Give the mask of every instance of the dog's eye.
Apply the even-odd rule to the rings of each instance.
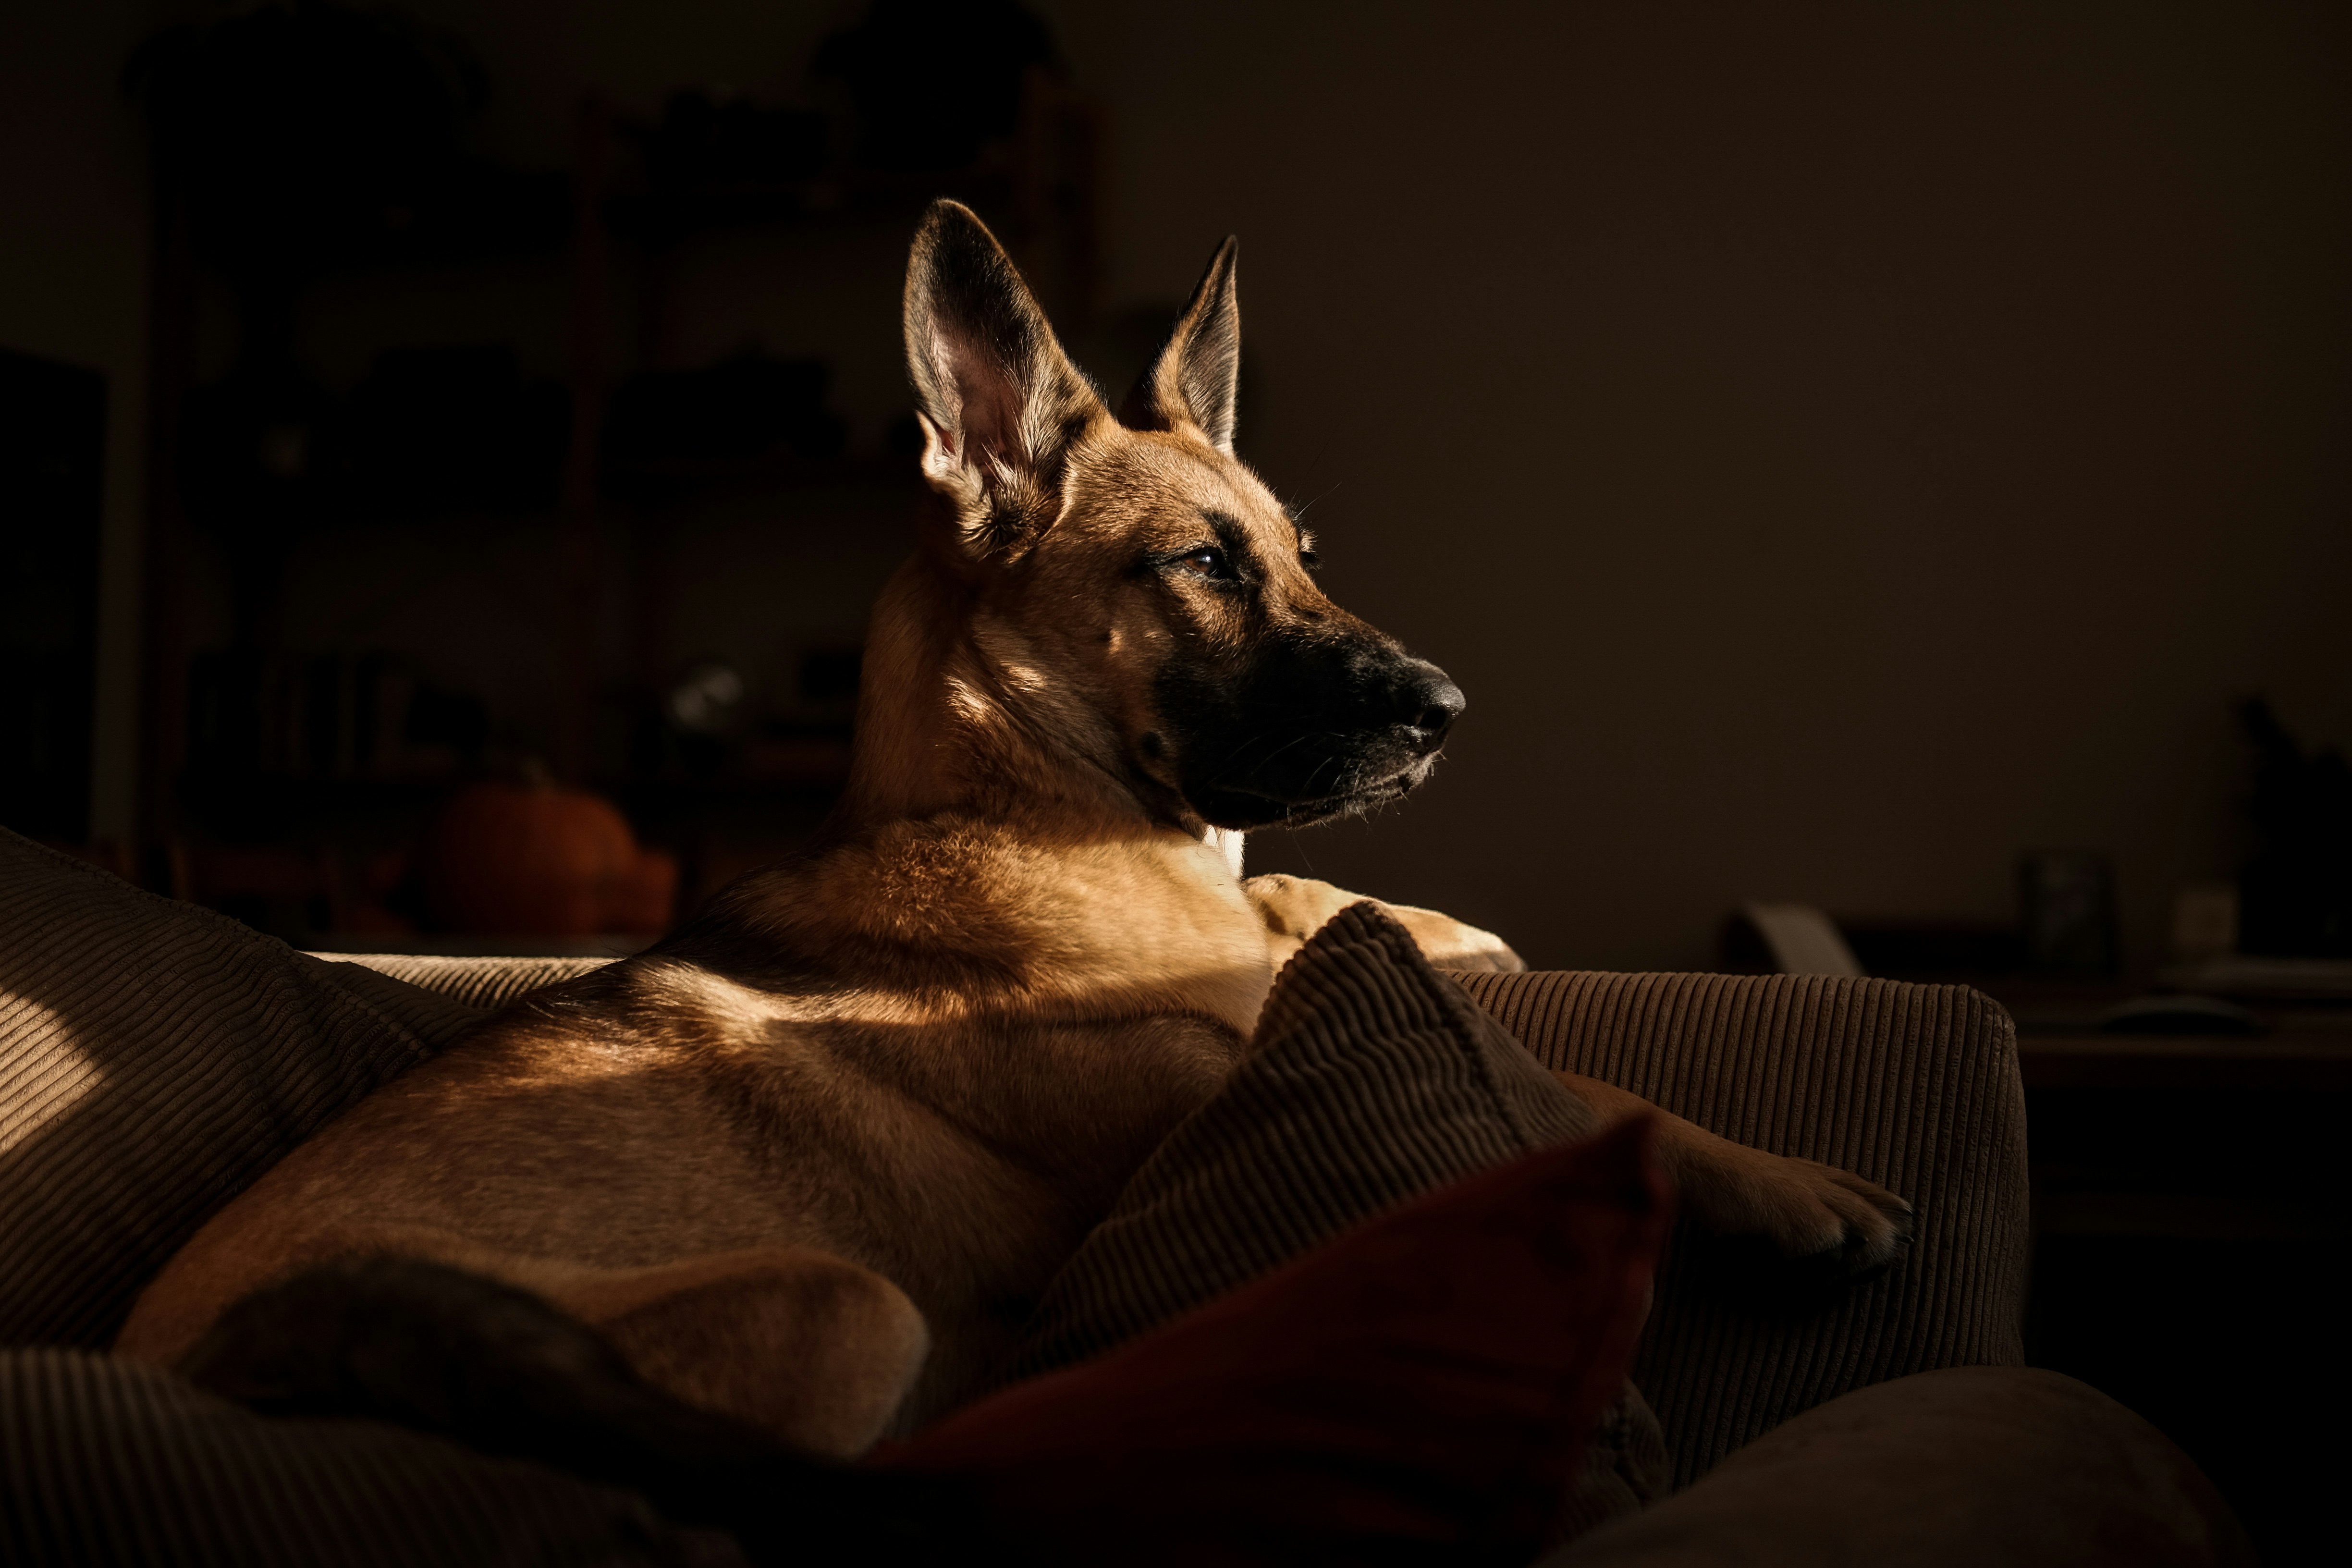
[[[1311,574],[1319,570],[1321,561],[1316,547],[1316,536],[1301,529],[1298,537],[1298,559],[1303,568]]]
[[[1190,552],[1179,558],[1175,563],[1202,576],[1214,580],[1234,580],[1237,577],[1223,550],[1213,546],[1204,546]]]

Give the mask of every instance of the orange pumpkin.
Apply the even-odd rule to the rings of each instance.
[[[677,868],[670,855],[641,848],[619,810],[599,795],[547,784],[482,783],[467,786],[446,803],[427,842],[422,873],[426,904],[436,926],[467,934],[553,936],[659,933],[671,922]]]

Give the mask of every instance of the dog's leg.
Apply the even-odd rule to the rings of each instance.
[[[487,1278],[526,1291],[596,1331],[651,1384],[688,1403],[741,1420],[800,1451],[847,1458],[862,1452],[881,1436],[912,1386],[929,1350],[929,1329],[913,1303],[887,1279],[828,1253],[786,1247],[705,1255],[638,1268],[607,1268],[486,1248],[446,1231],[411,1226],[344,1236],[323,1233],[288,1248],[278,1277],[345,1258],[401,1258]],[[165,1363],[178,1362],[209,1321],[184,1314],[126,1330],[117,1352]]]
[[[1556,1070],[1554,1076],[1600,1114],[1605,1125],[1641,1111],[1658,1121],[1657,1153],[1677,1190],[1683,1211],[1704,1227],[1728,1235],[1761,1237],[1788,1258],[1832,1259],[1848,1273],[1864,1274],[1887,1267],[1910,1243],[1913,1208],[1907,1202],[1859,1176],[1813,1161],[1779,1155],[1736,1143],[1657,1108],[1627,1090],[1580,1075]]]
[[[648,1383],[692,1405],[739,1419],[803,1452],[846,1458],[863,1452],[877,1440],[911,1388],[929,1347],[928,1327],[906,1294],[878,1274],[826,1253],[780,1248],[699,1257],[645,1269],[551,1279],[539,1286],[552,1304],[597,1330]]]
[[[1658,1153],[1677,1187],[1684,1211],[1705,1227],[1728,1235],[1760,1237],[1790,1258],[1832,1258],[1849,1272],[1864,1273],[1885,1267],[1909,1244],[1911,1205],[1859,1176],[1812,1161],[1780,1156],[1732,1142],[1613,1086],[1563,1071],[1554,1075],[1610,1123],[1643,1110],[1659,1119]],[[1241,885],[1265,923],[1271,957],[1277,968],[1326,921],[1361,897],[1318,880],[1273,874],[1245,879]],[[1435,966],[1520,971],[1527,966],[1499,938],[1433,911],[1384,903]]]
[[[734,1532],[753,1561],[812,1564],[898,1561],[890,1547],[908,1546],[907,1561],[939,1561],[939,1538],[961,1510],[951,1489],[809,1457],[759,1428],[680,1402],[642,1376],[605,1339],[535,1294],[477,1273],[415,1258],[382,1256],[329,1262],[244,1299],[224,1312],[176,1368],[198,1387],[271,1415],[379,1419],[458,1441],[488,1454],[541,1461],[593,1481],[635,1489],[675,1522],[719,1525]]]
[[[1364,896],[1317,880],[1278,873],[1244,879],[1241,886],[1266,925],[1271,960],[1278,969],[1313,933],[1341,910],[1365,900]],[[1499,937],[1433,910],[1383,902],[1379,906],[1400,921],[1432,963],[1444,968],[1515,972],[1526,969],[1526,964]]]

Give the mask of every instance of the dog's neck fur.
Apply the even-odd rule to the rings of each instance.
[[[926,549],[906,563],[886,586],[875,607],[865,652],[851,777],[837,819],[845,826],[952,814],[1057,837],[1121,836],[1155,826],[1123,778],[1108,745],[1098,757],[1075,756],[1035,737],[1023,720],[1024,706],[1053,701],[1051,690],[1016,690],[1017,677],[977,636],[973,589]]]
[[[1107,762],[1059,752],[1032,734],[1018,715],[1035,692],[1017,692],[975,634],[970,591],[951,569],[921,552],[895,575],[877,601],[867,639],[850,782],[816,856],[753,878],[730,910],[795,952],[919,954],[946,963],[890,963],[888,974],[860,966],[859,984],[878,992],[921,993],[923,1009],[935,1011],[952,992],[955,1011],[1059,1016],[1173,1011],[1206,1014],[1248,1034],[1273,978],[1263,923],[1239,886],[1240,835],[1158,821]],[[810,898],[807,879],[863,883],[866,897]],[[815,930],[806,910],[853,910],[854,929]]]

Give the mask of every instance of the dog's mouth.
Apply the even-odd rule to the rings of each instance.
[[[1268,787],[1253,780],[1221,781],[1200,785],[1189,792],[1194,809],[1213,826],[1239,831],[1272,827],[1304,827],[1360,815],[1404,797],[1426,780],[1434,768],[1436,757],[1433,753],[1414,758],[1387,774],[1366,781],[1348,781],[1345,787],[1316,795]]]

